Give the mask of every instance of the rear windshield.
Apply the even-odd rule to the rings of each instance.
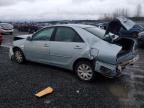
[[[100,38],[103,39],[104,39],[105,31],[105,30],[97,28],[98,27],[88,27],[83,29],[85,29],[85,30]]]

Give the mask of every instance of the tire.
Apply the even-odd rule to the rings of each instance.
[[[21,64],[25,62],[25,58],[23,52],[19,49],[15,49],[14,54],[14,59],[17,63]]]
[[[94,69],[90,62],[86,61],[81,61],[79,62],[75,65],[75,66],[74,70],[79,78],[81,80],[89,82],[94,80],[95,76],[95,74]]]

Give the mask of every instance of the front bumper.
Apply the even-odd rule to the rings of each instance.
[[[105,63],[100,61],[96,61],[95,66],[95,71],[98,72],[107,77],[112,78],[116,76],[117,76],[118,72],[122,72],[123,69],[127,66],[133,64],[138,60],[139,56],[138,55],[133,58],[133,59],[125,61],[119,64],[114,65]]]
[[[10,33],[14,32],[14,29],[7,30],[1,29],[0,28],[0,32],[3,33]]]
[[[10,47],[9,50],[9,58],[12,60],[14,58],[13,47]]]

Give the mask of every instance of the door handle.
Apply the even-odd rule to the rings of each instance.
[[[74,49],[82,49],[82,47],[81,47],[77,45],[77,46],[74,47]]]
[[[48,44],[44,44],[44,47],[49,47]]]

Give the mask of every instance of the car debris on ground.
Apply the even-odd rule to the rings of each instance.
[[[42,97],[48,94],[50,94],[54,91],[52,87],[48,87],[35,94],[36,97]]]

